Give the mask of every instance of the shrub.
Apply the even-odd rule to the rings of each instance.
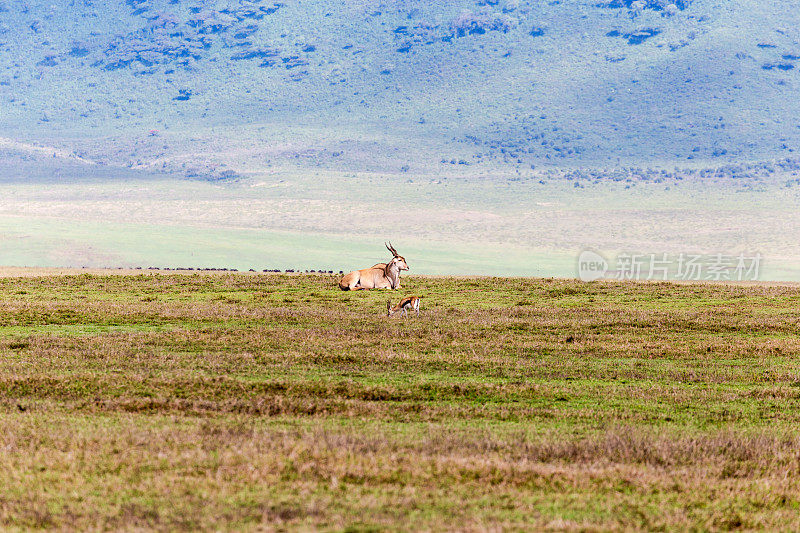
[[[507,32],[516,25],[516,20],[506,14],[492,12],[490,11],[464,11],[450,23],[450,29],[454,35],[460,37],[470,34],[482,34],[488,31],[498,31]]]

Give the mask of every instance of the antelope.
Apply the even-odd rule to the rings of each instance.
[[[369,268],[350,272],[341,278],[339,284],[339,288],[344,291],[348,290],[377,289],[387,288],[392,289],[400,289],[400,283],[399,275],[401,270],[408,270],[409,268],[404,258],[400,256],[390,243],[385,244],[388,250],[393,254],[393,258],[387,263],[379,263]]]
[[[419,316],[419,307],[422,296],[407,296],[402,298],[398,304],[394,308],[391,304],[391,298],[387,302],[387,316],[391,317],[391,316],[399,311],[402,311],[401,316],[408,316],[408,311],[413,308],[417,316]]]

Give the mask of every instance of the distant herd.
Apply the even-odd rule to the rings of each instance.
[[[144,267],[139,266],[129,268],[133,270],[164,271],[175,271],[220,272],[240,272],[235,268],[200,267],[196,268],[192,267],[177,267],[173,268],[167,267]],[[264,269],[260,272],[267,273],[311,273],[336,274],[334,270],[316,270],[288,269],[284,270],[278,269]],[[125,267],[116,267],[116,270],[125,270]],[[106,267],[105,270],[113,270],[113,267]],[[248,272],[259,272],[251,268]],[[339,274],[345,273],[340,270]],[[87,267],[83,267],[85,270]]]

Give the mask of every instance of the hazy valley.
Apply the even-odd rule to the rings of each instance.
[[[795,232],[800,124],[798,117],[796,14],[781,3],[727,2],[450,2],[446,6],[421,2],[192,2],[132,0],[112,6],[86,1],[0,5],[0,218],[4,264],[95,266],[177,265],[300,268],[346,268],[374,258],[386,238],[415,253],[418,272],[574,275],[574,257],[585,247],[603,251],[763,253],[775,279],[791,279],[800,254]],[[126,227],[126,243],[116,239]]]

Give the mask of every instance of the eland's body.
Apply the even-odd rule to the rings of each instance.
[[[339,283],[339,288],[344,291],[349,290],[384,289],[396,289],[400,288],[400,272],[409,268],[404,258],[398,254],[389,242],[387,247],[394,257],[387,263],[380,263],[366,269],[353,271],[343,276]]]

